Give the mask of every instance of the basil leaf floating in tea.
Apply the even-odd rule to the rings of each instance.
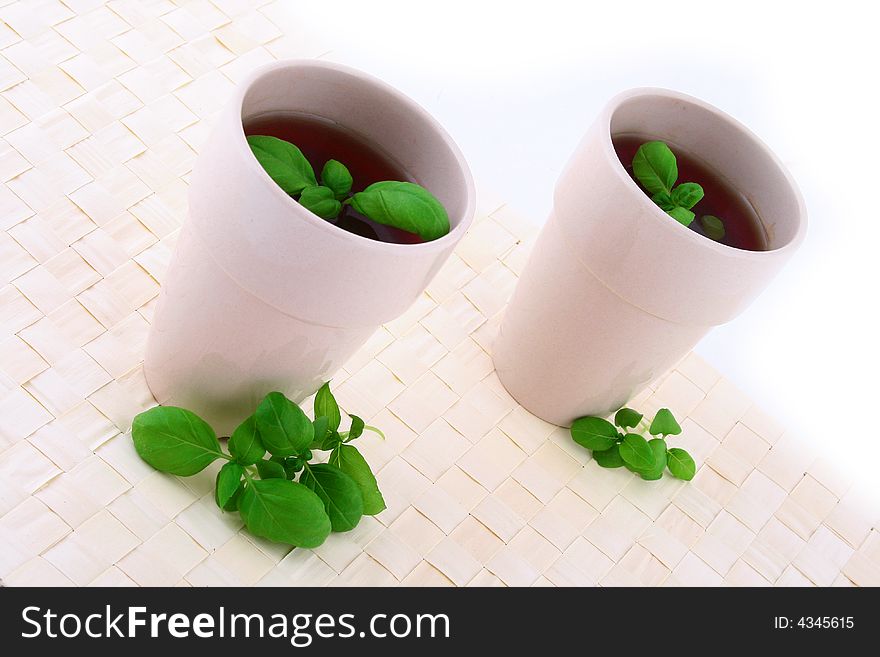
[[[356,193],[346,201],[358,212],[378,223],[398,228],[408,232],[417,234],[426,241],[432,241],[448,233],[450,229],[449,218],[443,205],[429,192],[421,186],[408,182],[385,181],[372,184],[363,191]]]
[[[262,443],[257,429],[256,416],[251,415],[235,429],[228,442],[229,451],[236,461],[242,465],[250,465],[256,463],[263,458],[266,450]]]
[[[331,159],[326,162],[321,173],[321,184],[331,189],[337,200],[342,200],[350,193],[353,183],[353,179],[351,174],[346,166],[335,159]]]
[[[633,174],[651,198],[654,203],[684,226],[688,226],[693,222],[695,215],[690,209],[704,197],[704,189],[698,183],[686,182],[675,186],[678,176],[678,168],[675,155],[665,142],[655,140],[641,144],[632,160]]]
[[[324,507],[323,501],[311,490],[302,484],[284,479],[249,479],[239,502],[239,510],[247,528],[252,534],[273,541],[305,548],[312,548],[321,545],[331,531],[331,524]]]
[[[682,480],[689,481],[694,477],[696,470],[695,462],[691,456],[686,450],[679,448],[670,448],[667,453],[667,465],[672,475],[677,478]]]
[[[285,457],[299,454],[309,448],[314,436],[314,429],[312,423],[299,407],[279,392],[271,392],[263,400],[258,407],[256,413],[257,428],[264,445],[272,455]]]
[[[318,185],[317,181],[311,165],[298,147],[291,143],[271,136],[252,135],[247,137],[247,141],[256,159],[277,185],[290,195],[300,194],[306,187]]]
[[[690,209],[704,197],[704,189],[698,183],[687,182],[679,185],[672,190],[671,197],[672,202],[676,205],[686,209]]]
[[[256,158],[275,182],[305,208],[324,219],[331,220],[338,218],[346,204],[372,221],[418,235],[425,241],[431,241],[448,233],[450,229],[449,218],[443,205],[426,189],[414,183],[397,181],[375,182],[362,191],[351,195],[354,180],[347,166],[334,159],[327,160],[321,172],[321,184],[319,185],[312,167],[299,148],[289,142],[274,137],[262,135],[249,135],[247,140]],[[355,224],[362,225],[363,221],[355,220]],[[345,228],[359,234],[357,230]]]
[[[679,207],[677,206],[666,212],[684,226],[689,226],[694,219],[695,215],[692,211],[683,207]]]
[[[716,241],[720,241],[724,238],[726,233],[724,224],[722,220],[716,216],[712,215],[705,215],[700,218],[700,223],[706,236]]]
[[[593,417],[584,417],[573,421],[570,431],[573,440],[588,449],[599,451],[610,449],[617,441],[618,432],[615,426],[603,418]]]
[[[678,176],[678,172],[676,159],[668,145],[661,141],[651,141],[640,146],[635,155],[632,163],[634,175],[648,192],[652,195],[663,193],[670,194]]]
[[[652,201],[665,211],[669,211],[676,207],[676,204],[673,202],[671,194],[664,191],[651,196]]]
[[[342,205],[336,198],[333,191],[329,187],[321,186],[313,186],[304,188],[299,199],[299,203],[304,207],[315,214],[324,219],[332,219],[338,216],[341,210]]]
[[[357,525],[363,514],[364,507],[363,500],[359,487],[353,479],[336,466],[329,463],[306,465],[300,479],[300,483],[313,490],[323,502],[334,532],[344,532],[349,531]]]
[[[333,451],[328,462],[336,466],[355,481],[363,498],[363,514],[368,515],[376,515],[385,509],[386,505],[377,483],[375,476],[360,451],[352,445],[340,444]]]
[[[181,476],[188,476],[198,473],[218,458],[230,458],[222,452],[219,442],[213,430],[207,423],[194,413],[185,409],[171,406],[157,406],[136,416],[132,425],[132,437],[135,448],[140,457],[157,470]]]

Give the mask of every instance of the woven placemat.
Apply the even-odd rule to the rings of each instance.
[[[185,480],[155,472],[136,457],[127,431],[133,415],[153,405],[140,363],[153,307],[185,210],[188,173],[212,118],[243,73],[272,58],[317,55],[284,29],[282,2],[37,0],[0,6],[0,360],[0,578],[5,585],[810,585],[879,585],[880,576],[879,512],[841,476],[698,357],[692,354],[632,403],[647,413],[666,405],[685,418],[678,443],[692,452],[700,469],[693,482],[644,482],[624,470],[603,470],[560,429],[529,415],[507,395],[494,373],[490,356],[498,319],[526,258],[535,228],[502,203],[482,196],[477,221],[443,270],[411,310],[379,331],[334,380],[340,401],[386,431],[386,442],[369,435],[359,441],[377,475],[389,509],[311,552],[268,543],[243,532],[237,514],[221,514],[211,498],[215,468]]]

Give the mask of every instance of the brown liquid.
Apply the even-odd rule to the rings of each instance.
[[[291,142],[299,148],[311,164],[318,178],[325,163],[332,158],[341,161],[349,170],[353,179],[352,193],[357,192],[376,182],[389,180],[394,181],[416,182],[413,177],[387,155],[360,136],[343,128],[334,122],[314,116],[290,112],[265,113],[244,122],[245,134],[271,136]],[[378,241],[403,244],[423,243],[421,236],[392,227],[379,224],[356,212],[347,204],[338,218],[328,221],[345,230]]]
[[[725,235],[719,243],[741,249],[755,251],[767,250],[766,239],[762,223],[751,203],[716,172],[698,160],[689,156],[671,144],[669,145],[676,157],[679,175],[678,182],[694,182],[703,186],[704,196],[691,210],[697,215],[688,228],[706,237],[699,219],[704,215],[713,215],[724,221]],[[633,175],[632,164],[633,158],[638,148],[651,138],[629,135],[613,136],[613,144],[618,157],[628,173],[639,184]]]

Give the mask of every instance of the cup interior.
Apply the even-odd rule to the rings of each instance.
[[[674,148],[680,148],[691,157],[698,158],[747,199],[755,210],[762,224],[767,252],[780,249],[795,241],[802,231],[804,218],[800,198],[790,177],[770,150],[746,128],[727,115],[706,105],[673,95],[646,93],[625,99],[612,112],[610,124],[610,135],[635,135],[666,141]]]
[[[266,113],[293,112],[310,115],[331,121],[364,140],[396,162],[419,183],[433,193],[448,211],[452,233],[466,218],[472,198],[472,191],[467,168],[451,139],[433,118],[412,100],[381,82],[357,72],[320,63],[294,62],[287,65],[270,68],[254,79],[244,92],[241,107],[242,123]]]

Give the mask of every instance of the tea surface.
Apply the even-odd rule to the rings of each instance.
[[[416,182],[413,177],[387,155],[360,136],[327,119],[293,112],[265,113],[244,122],[245,134],[271,136],[288,141],[296,145],[310,162],[318,178],[325,163],[331,159],[339,160],[347,167],[353,178],[352,192],[362,191],[372,183],[389,180],[393,181]],[[392,227],[379,224],[356,212],[350,206],[346,206],[339,217],[328,221],[347,231],[379,241],[404,244],[421,243],[422,239],[417,235]]]
[[[699,220],[704,215],[715,215],[724,221],[725,235],[719,242],[740,249],[755,251],[767,250],[766,240],[763,226],[757,213],[749,201],[716,172],[706,165],[670,144],[677,161],[680,182],[694,182],[702,185],[705,195],[692,209],[696,217],[688,228],[706,237]],[[633,174],[632,161],[638,148],[651,138],[629,135],[613,136],[613,144],[618,157],[630,176],[639,184]]]

